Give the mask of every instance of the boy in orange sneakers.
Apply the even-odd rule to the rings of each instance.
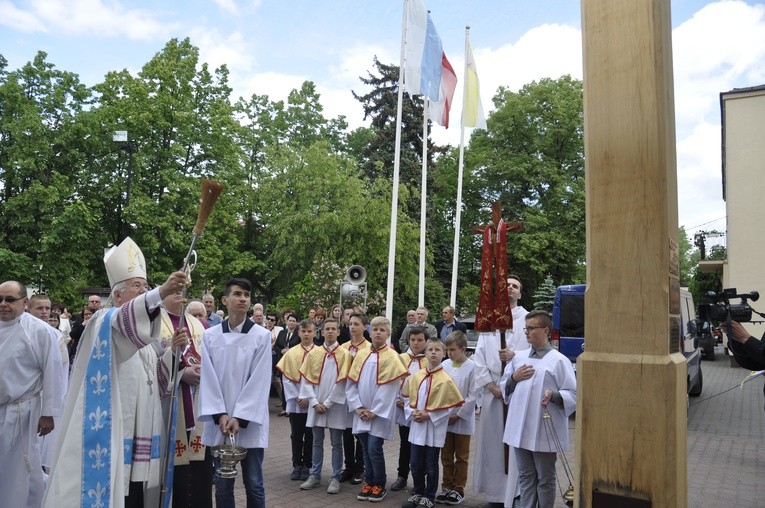
[[[375,317],[371,322],[372,347],[358,351],[349,371],[346,394],[349,411],[353,412],[353,433],[359,437],[362,445],[364,465],[364,484],[356,499],[365,501],[378,502],[383,500],[387,493],[385,486],[387,481],[383,448],[384,441],[393,439],[393,420],[400,379],[408,374],[394,349],[388,347],[387,340],[390,333],[390,323],[385,317]]]
[[[439,453],[445,442],[449,416],[452,409],[463,404],[464,400],[456,384],[441,364],[445,354],[444,344],[438,339],[430,339],[426,345],[425,355],[428,361],[427,367],[418,371],[408,379],[404,392],[407,397],[406,413],[411,422],[409,437],[411,445],[411,467],[414,486],[413,495],[403,504],[401,508],[413,508],[418,507],[433,508],[438,485],[439,467]]]

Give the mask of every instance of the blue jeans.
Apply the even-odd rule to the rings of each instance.
[[[365,466],[364,475],[364,481],[371,486],[385,487],[387,481],[384,454],[383,449],[384,439],[367,433],[357,434],[362,445],[364,465]]]
[[[264,480],[262,467],[264,455],[264,448],[248,448],[246,456],[241,462],[243,482],[246,490],[247,508],[265,508],[265,497]],[[221,478],[216,475],[214,478],[215,486],[215,494],[216,506],[220,508],[233,508],[236,506],[234,496],[234,478],[228,479]],[[220,465],[219,458],[214,458],[214,465],[217,471]]]
[[[435,500],[438,485],[439,475],[439,460],[440,448],[434,447],[411,444],[411,469],[413,480],[413,494],[424,496],[431,501]]]
[[[332,478],[336,479],[339,481],[343,463],[343,438],[344,430],[329,428],[332,451]],[[325,427],[313,426],[313,440],[312,461],[311,476],[320,479],[323,462],[323,447],[325,432]]]

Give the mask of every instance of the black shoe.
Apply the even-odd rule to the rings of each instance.
[[[445,504],[449,494],[451,493],[451,490],[447,489],[443,489],[442,492],[435,497],[435,502],[441,504]]]
[[[407,478],[399,476],[392,484],[390,487],[391,492],[392,491],[399,491],[403,489],[407,486]]]
[[[339,481],[342,483],[347,481],[352,480],[353,476],[354,476],[352,471],[348,469],[343,469],[340,475]]]
[[[385,497],[387,493],[386,488],[382,487],[376,485],[372,487],[368,499],[369,502],[378,502],[382,501]]]
[[[300,476],[300,480],[306,481],[310,475],[310,470],[311,469],[303,467]]]
[[[297,481],[301,479],[302,468],[300,467],[294,467],[292,472],[290,476],[290,480],[295,481]]]
[[[355,485],[360,484],[364,481],[364,471],[363,469],[360,471],[355,473],[352,478],[351,480],[351,484]]]

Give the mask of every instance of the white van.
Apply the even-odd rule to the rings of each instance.
[[[697,330],[699,322],[696,318],[695,308],[692,295],[687,288],[680,288],[680,314],[681,318],[679,344],[679,351],[683,353],[686,359],[687,369],[688,395],[693,396],[700,396],[703,385],[703,379],[701,367],[701,350],[699,347],[699,330]]]

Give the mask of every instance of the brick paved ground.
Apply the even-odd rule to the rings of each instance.
[[[704,388],[701,397],[690,399],[688,426],[688,506],[704,508],[755,508],[765,506],[765,417],[762,379],[747,383],[742,390],[736,389],[717,396],[712,396],[737,385],[747,373],[742,369],[733,369],[718,348],[716,361],[703,361]],[[322,477],[322,486],[310,491],[300,491],[300,481],[290,481],[291,457],[288,419],[277,416],[276,399],[271,399],[270,447],[266,450],[264,468],[268,508],[337,507],[371,506],[354,499],[359,487],[345,483],[341,484],[341,492],[336,495],[325,494],[329,473],[329,438],[325,439],[325,462]],[[397,438],[385,445],[388,482],[396,478],[397,453],[399,442]],[[465,502],[459,506],[475,508],[486,506],[483,497],[472,493],[470,470]],[[380,506],[399,506],[410,495],[403,491],[390,493]],[[245,494],[239,477],[236,492],[237,506],[245,507]],[[572,420],[570,427],[571,442],[574,443],[575,424]],[[566,455],[574,466],[574,446]],[[558,460],[558,475],[565,483],[565,476]],[[555,508],[561,508],[566,505],[557,497]]]

